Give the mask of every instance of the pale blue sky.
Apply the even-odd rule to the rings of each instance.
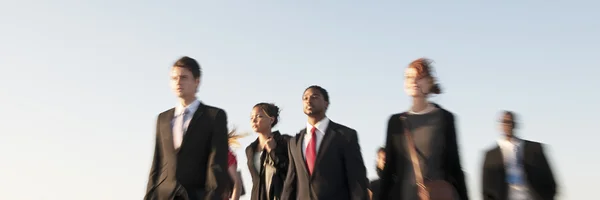
[[[153,150],[155,121],[158,113],[174,106],[178,102],[169,88],[169,68],[178,57],[185,55],[195,58],[201,63],[204,73],[198,97],[206,103],[227,110],[230,124],[248,131],[251,107],[258,102],[274,102],[283,108],[279,130],[293,135],[304,126],[306,118],[301,109],[301,94],[308,85],[319,84],[331,94],[330,119],[358,130],[369,177],[374,177],[375,151],[384,141],[385,127],[389,115],[408,109],[409,100],[402,90],[403,69],[411,61],[422,56],[434,59],[438,76],[445,93],[432,99],[457,115],[463,165],[468,177],[469,191],[472,199],[480,199],[479,184],[483,149],[490,148],[498,137],[497,116],[500,109],[511,109],[521,115],[522,128],[518,133],[525,138],[549,144],[547,150],[558,179],[562,199],[588,199],[595,193],[599,172],[597,122],[600,106],[596,104],[599,68],[600,24],[599,4],[592,1],[429,1],[400,3],[388,1],[247,1],[108,1],[0,1],[0,104],[2,133],[0,139],[0,199],[53,200],[75,199],[96,200],[123,200],[140,199],[144,193]],[[243,149],[237,151],[247,190],[251,187]],[[253,135],[241,141],[244,146],[256,139]]]

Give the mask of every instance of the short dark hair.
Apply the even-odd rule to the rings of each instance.
[[[194,78],[200,78],[201,76],[201,70],[200,66],[196,60],[187,56],[183,56],[174,63],[173,67],[181,67],[187,69],[192,73]]]
[[[502,118],[503,118],[508,115],[509,116],[512,118],[512,124],[513,128],[517,128],[517,118],[516,114],[512,111],[505,110],[503,111],[502,112]]]
[[[505,109],[502,113],[502,115],[503,117],[507,115],[511,117],[513,121],[516,121],[516,114],[515,116],[514,112],[506,110]]]
[[[382,147],[378,148],[377,154],[378,153],[385,153],[385,147]]]
[[[263,102],[255,105],[254,108],[259,108],[264,112],[265,112],[267,116],[275,118],[272,124],[271,123],[271,127],[273,127],[278,123],[279,119],[279,115],[280,111],[279,107],[272,103],[267,103]]]
[[[306,88],[304,92],[305,92],[310,89],[315,89],[319,91],[322,95],[325,101],[329,102],[329,97],[328,93],[325,89],[320,86],[316,85],[312,85],[307,88]]]

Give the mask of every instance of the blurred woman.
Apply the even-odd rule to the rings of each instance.
[[[251,200],[276,200],[280,199],[283,186],[288,167],[288,157],[287,148],[288,142],[291,136],[287,135],[283,135],[278,131],[272,131],[273,127],[278,123],[279,113],[279,109],[276,105],[268,103],[259,103],[254,106],[251,113],[251,124],[253,131],[258,134],[258,138],[246,148],[247,163],[252,179],[253,185],[251,195]]]
[[[440,193],[440,188],[447,188],[450,192],[442,196],[451,196],[455,199],[468,200],[467,190],[461,165],[457,140],[454,115],[441,107],[428,101],[428,97],[433,94],[441,94],[441,89],[432,73],[431,60],[420,58],[410,63],[405,72],[404,90],[412,99],[412,104],[408,111],[392,115],[389,119],[388,124],[385,152],[386,156],[385,165],[383,172],[380,199],[399,199],[408,200],[427,199],[430,192],[425,192],[431,190],[432,195]],[[429,187],[416,186],[422,176],[422,183]]]
[[[234,148],[240,147],[240,142],[239,144],[238,139],[247,136],[243,135],[237,134],[235,129],[234,129],[228,133],[228,142],[230,148],[228,154],[228,172],[232,180],[231,179],[232,184],[232,188],[230,188],[230,192],[226,193],[226,197],[223,198],[226,200],[238,200],[242,194],[243,188],[243,183],[241,178],[238,173],[237,168],[237,159],[231,147],[236,147]]]

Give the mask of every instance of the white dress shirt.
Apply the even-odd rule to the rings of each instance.
[[[505,166],[505,174],[508,179],[518,180],[513,183],[509,183],[508,198],[510,200],[526,200],[530,199],[529,197],[528,186],[526,182],[526,178],[523,166],[523,140],[517,138],[513,138],[509,140],[502,138],[497,141],[502,153]]]
[[[317,155],[320,147],[327,128],[329,124],[330,120],[326,117],[325,118],[315,124],[316,129],[315,133],[316,137],[316,152],[315,152]],[[306,150],[308,145],[312,138],[311,130],[313,126],[307,122],[307,126],[306,133],[303,140],[303,153],[305,160],[306,158]]]
[[[196,100],[187,106],[187,107],[180,104],[179,104],[175,107],[174,116],[174,117],[171,122],[175,150],[176,149],[182,144],[183,137],[188,128],[192,118],[198,108],[200,104],[200,100]],[[183,123],[182,128],[176,127],[176,121],[178,118],[184,117],[182,123]],[[184,116],[183,115],[183,114],[186,109],[188,113]]]

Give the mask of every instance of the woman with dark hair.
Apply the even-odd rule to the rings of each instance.
[[[404,90],[412,99],[412,105],[408,111],[392,115],[388,122],[387,134],[385,151],[386,155],[385,166],[383,172],[380,199],[394,200],[399,199],[405,200],[430,199],[434,200],[441,196],[445,199],[453,199],[468,200],[467,191],[460,159],[455,124],[454,115],[438,105],[429,102],[428,97],[432,94],[441,94],[441,88],[432,74],[431,59],[420,58],[410,63],[405,72]]]
[[[258,134],[258,138],[246,148],[246,154],[248,162],[248,166],[252,179],[253,185],[251,195],[251,200],[279,200],[283,189],[283,185],[288,167],[288,157],[287,148],[288,142],[291,136],[287,135],[283,135],[278,131],[272,131],[272,128],[278,123],[279,109],[276,105],[268,103],[259,103],[253,107],[251,115],[251,124],[253,131]]]

